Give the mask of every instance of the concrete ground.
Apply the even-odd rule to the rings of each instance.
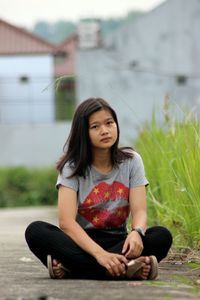
[[[89,300],[112,299],[138,299],[136,300],[145,299],[151,300],[164,299],[180,299],[184,300],[195,299],[200,299],[200,285],[197,284],[200,277],[200,270],[198,266],[193,265],[183,264],[179,261],[173,262],[166,261],[160,264],[159,269],[159,276],[157,280],[153,281],[136,282],[126,281],[106,281],[84,280],[53,280],[49,279],[47,271],[32,254],[27,247],[24,238],[24,231],[27,225],[33,220],[45,220],[56,224],[56,208],[43,207],[41,208],[28,208],[6,209],[0,209],[0,300],[12,300],[16,299],[21,300],[59,300],[64,299]]]

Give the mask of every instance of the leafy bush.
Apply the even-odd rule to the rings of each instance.
[[[53,168],[45,169],[30,169],[22,167],[16,167],[12,168],[0,168],[0,207],[9,207],[26,206],[47,205],[51,205],[56,204],[57,200],[57,192],[55,186],[57,176],[57,172]]]

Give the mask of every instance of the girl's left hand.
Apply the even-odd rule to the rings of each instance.
[[[131,259],[131,258],[135,258],[140,256],[143,250],[143,244],[142,239],[139,233],[135,231],[132,231],[127,237],[123,246],[122,253],[123,255],[124,253],[125,257]]]

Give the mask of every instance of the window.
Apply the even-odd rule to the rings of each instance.
[[[136,60],[132,60],[131,62],[130,60],[129,67],[131,68],[135,68],[139,66],[139,62]]]
[[[60,64],[64,63],[65,60],[68,56],[69,55],[65,52],[58,52],[57,54],[56,52],[55,59],[55,64]]]
[[[187,76],[183,75],[180,75],[176,76],[176,81],[178,85],[185,85],[187,82]]]
[[[24,75],[20,77],[19,80],[22,84],[28,83],[29,81],[29,77],[25,75]]]

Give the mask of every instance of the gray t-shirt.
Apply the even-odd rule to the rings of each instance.
[[[67,162],[65,165],[61,174],[59,174],[56,185],[58,189],[60,185],[73,189],[77,192],[77,199],[78,211],[76,221],[85,229],[94,229],[109,230],[110,232],[121,233],[126,232],[127,220],[130,211],[129,206],[129,189],[139,186],[145,186],[149,184],[145,176],[143,162],[140,155],[134,151],[133,154],[134,154],[133,158],[124,160],[117,168],[113,168],[109,173],[105,174],[99,173],[92,165],[85,179],[79,175],[69,179],[67,177],[71,175],[72,171]],[[66,201],[70,201],[70,199],[66,199]]]

